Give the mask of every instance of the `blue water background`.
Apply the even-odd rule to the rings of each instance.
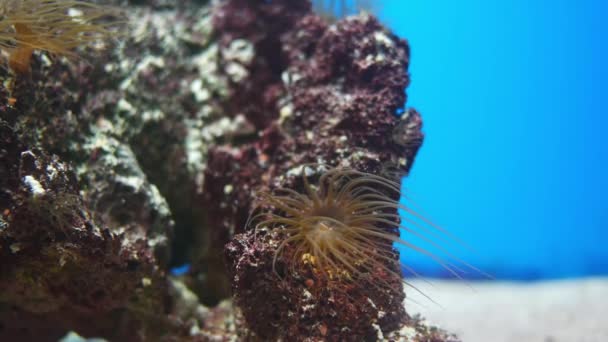
[[[466,260],[498,278],[527,279],[574,277],[608,273],[608,109],[608,1],[527,1],[521,0],[499,1],[468,0],[452,1],[420,0],[383,0],[379,18],[400,36],[408,39],[412,50],[410,71],[412,76],[408,104],[420,110],[423,116],[426,138],[409,177],[404,182],[406,190],[432,219],[467,242],[474,250],[450,248]],[[402,261],[424,275],[445,276],[447,272],[426,256],[403,249]]]

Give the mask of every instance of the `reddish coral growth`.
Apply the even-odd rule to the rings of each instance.
[[[92,222],[79,194],[75,178],[69,167],[55,156],[49,156],[39,149],[27,149],[5,122],[0,120],[0,140],[2,144],[0,174],[0,206],[3,214],[2,221],[9,225],[0,228],[0,301],[19,304],[10,310],[0,310],[0,326],[8,327],[0,330],[0,340],[21,340],[42,336],[57,337],[70,329],[78,329],[85,332],[110,336],[106,328],[113,325],[110,313],[114,310],[125,308],[132,298],[143,291],[156,292],[160,301],[163,286],[154,267],[155,261],[148,248],[140,241],[127,246],[121,242],[121,238],[104,228],[98,228]],[[146,290],[141,282],[146,276],[153,285]],[[16,317],[28,327],[13,324]],[[35,324],[35,322],[53,321],[53,325]],[[154,303],[162,308],[162,301]],[[94,316],[96,324],[89,324]]]
[[[375,174],[389,170],[402,175],[408,172],[422,140],[420,115],[412,109],[399,118],[395,113],[405,105],[405,90],[408,84],[409,49],[407,43],[387,31],[372,17],[366,16],[340,21],[331,27],[297,1],[248,2],[228,1],[223,6],[215,22],[216,30],[222,34],[223,44],[228,46],[238,39],[252,41],[257,48],[262,40],[277,45],[256,55],[250,65],[270,65],[269,61],[280,61],[276,70],[267,68],[260,74],[252,71],[232,86],[231,102],[243,104],[242,108],[234,108],[234,113],[245,112],[248,119],[255,122],[261,136],[254,141],[211,148],[206,178],[210,198],[224,198],[223,202],[207,200],[204,209],[212,215],[211,245],[222,245],[231,233],[243,231],[248,216],[256,205],[255,193],[280,186],[303,191],[297,167],[304,163],[320,163],[332,166],[345,166]],[[348,284],[343,291],[322,291],[326,283],[303,270],[298,277],[279,280],[272,270],[272,262],[280,237],[272,233],[255,236],[250,226],[227,245],[226,250],[234,293],[249,328],[263,339],[284,338],[297,336],[323,338],[329,340],[376,339],[375,323],[385,334],[405,321],[406,315],[401,304],[404,295],[399,285],[388,291]],[[392,273],[374,274],[398,285],[402,281]],[[273,75],[265,81],[260,81],[260,75]],[[278,260],[277,269],[286,268]],[[259,15],[266,20],[251,20]]]
[[[221,59],[227,64],[239,65],[247,70],[249,77],[245,82],[233,82],[232,87],[233,95],[231,101],[226,103],[228,113],[242,113],[259,129],[263,129],[274,119],[278,116],[277,100],[282,94],[281,74],[286,66],[286,60],[280,38],[283,33],[289,31],[301,16],[310,11],[310,4],[305,1],[280,0],[276,1],[254,0],[239,0],[225,2],[216,11],[214,17],[214,26],[217,32],[221,34],[219,41],[223,51],[231,51],[230,45],[238,39],[244,40],[251,44],[256,54],[255,58],[250,61],[231,60],[225,52]]]

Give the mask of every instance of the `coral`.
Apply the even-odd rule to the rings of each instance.
[[[144,297],[143,292],[151,290],[156,298],[155,303],[146,305],[162,306],[161,294],[163,285],[154,269],[154,258],[137,244],[124,245],[118,236],[112,233],[106,228],[100,228],[91,219],[89,213],[79,195],[75,176],[68,165],[38,149],[28,149],[4,121],[0,121],[0,134],[2,141],[2,173],[5,177],[1,179],[3,219],[7,226],[0,231],[0,262],[3,266],[0,275],[0,302],[19,303],[18,309],[0,309],[0,322],[12,316],[25,317],[29,314],[42,315],[62,311],[62,315],[53,319],[59,326],[80,321],[80,315],[98,315],[123,307],[125,302],[133,300],[133,305]],[[10,330],[4,334],[10,336],[13,329],[35,338],[38,332],[26,326],[3,324]],[[104,329],[101,319],[97,328]],[[61,333],[55,329],[50,335]],[[93,332],[96,327],[88,326]]]
[[[292,277],[277,277],[274,269],[289,269],[280,256],[272,266],[285,236],[277,232],[257,235],[251,224],[246,230],[247,218],[258,205],[255,195],[281,188],[306,193],[301,177],[301,165],[310,163],[357,170],[370,174],[381,174],[386,170],[393,170],[398,175],[407,174],[422,140],[420,115],[414,110],[408,109],[400,116],[406,97],[404,91],[408,84],[409,49],[407,43],[391,34],[369,15],[350,18],[330,26],[318,17],[307,13],[275,33],[276,26],[263,29],[265,39],[281,42],[281,69],[267,71],[282,79],[280,88],[272,82],[261,88],[253,75],[234,86],[233,94],[249,104],[249,108],[265,109],[269,120],[257,139],[239,144],[232,143],[210,149],[206,176],[207,210],[218,213],[210,223],[215,227],[222,227],[211,240],[220,246],[233,231],[239,233],[225,246],[235,299],[243,315],[247,328],[264,341],[290,338],[338,340],[374,340],[381,334],[388,334],[409,322],[402,304],[404,296],[397,268],[385,280],[390,285],[384,288],[360,286],[350,291],[318,291],[324,278],[303,271]],[[285,1],[245,5],[235,1],[226,3],[218,25],[238,19],[243,33],[239,36],[231,31],[219,39],[250,39],[247,32],[256,32],[264,22],[248,20],[259,12],[281,17],[294,3]],[[398,254],[392,250],[387,265],[395,264]],[[240,89],[255,89],[263,97],[244,92]],[[311,177],[321,177],[321,170],[313,169]],[[394,225],[386,230],[396,233]],[[239,13],[232,18],[228,13]]]
[[[107,48],[100,51],[86,48],[76,49],[80,59],[49,58],[46,52],[33,51],[28,77],[17,77],[0,68],[0,310],[0,340],[57,340],[71,330],[84,337],[103,337],[112,341],[181,340],[269,340],[296,336],[302,339],[332,340],[419,339],[449,340],[444,333],[408,316],[402,304],[404,296],[398,277],[388,276],[386,280],[400,285],[381,291],[374,287],[342,291],[316,291],[324,278],[314,278],[306,268],[290,277],[278,278],[271,267],[282,237],[279,231],[256,234],[247,219],[260,203],[258,195],[282,188],[304,191],[301,164],[320,164],[378,175],[388,170],[406,176],[422,141],[420,114],[405,107],[409,54],[407,42],[393,35],[369,14],[330,23],[313,13],[309,1],[232,0],[228,1],[108,0],[103,3],[123,6],[127,24],[120,40],[106,40]],[[170,267],[191,262],[190,272],[179,277],[170,275]],[[323,170],[315,168],[310,180],[317,182]],[[278,257],[277,270],[286,259]]]
[[[205,139],[212,139],[199,130],[204,120],[217,120],[211,100],[195,100],[190,83],[200,78],[199,74],[211,75],[206,68],[214,65],[213,45],[207,51],[209,8],[197,6],[189,20],[192,25],[175,26],[182,9],[156,11],[149,7],[132,6],[128,12],[135,27],[130,28],[124,42],[107,41],[112,47],[100,52],[83,49],[76,60],[48,59],[45,54],[34,52],[29,77],[14,78],[4,69],[0,70],[3,85],[12,84],[11,90],[0,85],[1,96],[13,96],[17,102],[0,110],[4,140],[0,143],[2,172],[1,194],[0,275],[0,340],[56,340],[69,329],[85,336],[101,336],[114,340],[143,340],[164,335],[169,329],[173,335],[188,335],[188,322],[166,315],[171,311],[167,271],[172,258],[171,246],[174,230],[186,225],[191,232],[202,225],[190,211],[199,201],[184,196],[185,190],[196,197],[203,161]],[[21,172],[21,158],[37,166],[36,173]],[[46,182],[51,178],[56,181],[68,177],[65,185]],[[183,131],[191,131],[191,143],[186,143]],[[209,83],[221,91],[221,82],[204,80]],[[161,101],[168,93],[174,101]],[[163,58],[169,62],[160,68]],[[160,144],[149,144],[150,138]]]

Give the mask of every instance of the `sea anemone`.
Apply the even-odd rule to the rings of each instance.
[[[474,270],[478,270],[449,253],[439,242],[434,241],[432,234],[449,235],[445,231],[400,202],[402,198],[400,183],[390,178],[342,167],[329,169],[317,165],[317,180],[314,184],[309,180],[315,173],[312,166],[302,166],[300,171],[303,191],[299,192],[289,188],[278,188],[271,192],[263,192],[259,196],[261,212],[252,217],[252,224],[257,232],[268,231],[280,236],[274,254],[272,269],[279,275],[276,265],[279,259],[288,266],[288,274],[295,274],[305,266],[311,266],[315,275],[326,284],[340,284],[358,282],[384,288],[395,286],[394,280],[402,277],[394,244],[398,244],[428,256],[438,263],[454,276],[459,277],[461,269],[451,264],[455,260]],[[424,240],[442,252],[445,256],[440,256],[399,237],[399,230]],[[399,208],[406,213],[404,219],[399,214]],[[402,265],[404,269],[416,273],[406,265]],[[406,221],[408,225],[402,224],[402,220]]]
[[[358,14],[359,11],[373,12],[378,10],[379,1],[365,0],[313,0],[312,3],[315,11],[325,17],[331,20],[336,20],[351,15]]]
[[[52,55],[75,57],[74,48],[116,35],[109,28],[117,22],[96,23],[99,19],[117,16],[117,10],[78,0],[0,0],[0,47],[9,53],[8,63],[11,69],[18,73],[25,73],[29,71],[31,57],[34,50],[46,51]]]

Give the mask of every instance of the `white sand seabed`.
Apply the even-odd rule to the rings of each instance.
[[[407,281],[417,287],[439,304],[433,302],[406,285],[406,308],[409,313],[419,313],[431,323],[458,335],[465,342],[608,342],[608,277],[527,283],[509,282],[471,282],[436,280],[428,280],[432,286],[422,280]]]

